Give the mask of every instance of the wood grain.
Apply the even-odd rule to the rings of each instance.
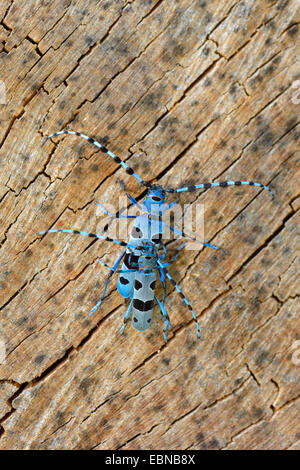
[[[298,0],[231,0],[191,1],[181,0],[31,1],[2,0],[0,6],[0,80],[5,84],[6,102],[0,105],[0,340],[5,343],[6,356],[0,367],[0,449],[299,449],[300,366],[294,343],[300,339],[299,302],[299,101],[297,97],[300,88],[299,43],[300,8]],[[97,257],[113,262],[121,251],[117,247],[66,234],[38,236],[38,232],[53,227],[72,227],[92,231],[98,230],[102,220],[96,209],[96,200],[114,211],[119,208],[120,178],[134,197],[141,198],[145,189],[96,148],[75,137],[56,138],[42,145],[46,135],[64,129],[76,130],[95,137],[127,162],[144,178],[171,187],[230,179],[260,181],[272,188],[276,197],[252,187],[222,188],[183,194],[181,204],[205,204],[205,239],[223,248],[217,252],[209,249],[183,251],[170,271],[197,312],[203,339],[197,342],[195,323],[173,287],[169,285],[166,306],[174,328],[165,346],[162,333],[163,323],[156,309],[152,329],[142,335],[129,325],[124,336],[119,334],[126,305],[112,282],[107,299],[92,318],[88,314],[101,295],[106,274]]]

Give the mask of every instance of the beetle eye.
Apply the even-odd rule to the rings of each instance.
[[[156,196],[152,196],[152,200],[158,202],[160,202],[162,199],[161,198]]]

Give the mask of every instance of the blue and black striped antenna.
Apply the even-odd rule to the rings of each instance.
[[[91,143],[97,147],[102,151],[110,156],[117,163],[125,169],[126,173],[135,177],[140,183],[149,188],[153,185],[145,181],[130,167],[121,159],[103,145],[91,137],[81,133],[74,131],[64,130],[49,135],[44,141],[45,142],[49,139],[56,136],[65,134],[78,136],[86,140]]]
[[[47,137],[44,142],[49,139],[56,136],[61,135],[75,135],[84,139],[91,143],[110,156],[117,163],[124,168],[127,174],[131,175],[139,181],[143,185],[149,189],[154,189],[158,187],[158,185],[148,182],[144,180],[126,163],[103,145],[97,141],[95,139],[77,131],[63,130],[52,134]],[[189,192],[194,191],[198,189],[208,189],[214,187],[242,186],[248,185],[258,187],[267,190],[274,198],[274,193],[269,187],[258,182],[250,181],[230,181],[213,182],[209,182],[193,185],[189,185],[184,187],[178,188],[162,188],[159,186],[164,192],[173,193]]]
[[[257,182],[249,181],[232,181],[228,180],[230,181],[215,182],[199,183],[201,184],[191,185],[175,189],[171,188],[164,188],[165,192],[173,193],[190,192],[194,191],[197,189],[208,189],[212,187],[219,187],[236,186],[247,185],[259,187],[264,189],[270,192],[273,198],[274,194],[272,190],[267,186]]]

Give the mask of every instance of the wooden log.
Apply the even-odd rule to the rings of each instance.
[[[156,0],[138,1],[110,0],[99,2],[78,0],[30,1],[2,0],[0,7],[0,82],[3,97],[0,103],[0,343],[0,449],[299,449],[300,364],[299,277],[299,112],[300,106],[299,29],[300,13],[298,0],[230,0],[192,1]],[[182,194],[181,203],[187,214],[196,204],[205,206],[205,238],[223,249],[183,250],[170,271],[196,311],[203,338],[198,342],[194,320],[172,285],[168,287],[166,305],[173,327],[168,343],[164,344],[162,319],[156,309],[152,328],[143,334],[128,325],[123,336],[119,335],[127,305],[112,282],[106,299],[93,317],[88,316],[104,288],[106,272],[96,259],[117,260],[119,247],[66,234],[49,234],[41,238],[37,233],[52,227],[71,227],[94,232],[106,225],[94,202],[98,201],[114,212],[119,209],[121,191],[118,180],[122,178],[128,191],[139,199],[146,189],[103,153],[82,139],[67,136],[42,143],[48,134],[64,129],[76,130],[95,137],[132,166],[145,180],[156,181],[166,187],[177,187],[210,181],[239,180],[259,181],[272,187],[275,196],[251,186],[213,189]],[[167,246],[171,254],[176,242]]]

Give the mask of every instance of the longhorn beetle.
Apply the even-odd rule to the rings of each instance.
[[[114,242],[127,247],[113,266],[109,267],[111,271],[107,278],[102,296],[92,310],[90,316],[99,308],[104,297],[112,274],[117,271],[120,275],[118,281],[118,289],[121,295],[126,298],[132,298],[127,314],[129,316],[134,297],[138,295],[135,286],[136,276],[141,276],[144,269],[140,264],[147,255],[158,264],[155,269],[159,269],[160,279],[164,288],[164,293],[162,303],[155,297],[159,305],[165,324],[165,328],[170,327],[164,307],[165,295],[165,274],[174,285],[190,309],[197,324],[198,335],[200,339],[200,331],[194,311],[180,289],[161,263],[162,256],[158,257],[158,249],[160,245],[166,250],[162,240],[164,226],[168,226],[174,233],[191,238],[193,240],[198,240],[171,226],[166,224],[162,220],[162,214],[178,202],[179,198],[169,204],[165,204],[166,193],[178,193],[214,187],[219,187],[248,185],[262,188],[267,190],[274,196],[270,188],[258,182],[246,181],[236,181],[210,182],[178,188],[163,188],[162,186],[145,181],[126,163],[100,143],[91,137],[75,131],[64,130],[49,135],[44,142],[50,138],[60,135],[76,135],[90,142],[112,158],[117,163],[125,169],[126,173],[134,177],[148,189],[146,196],[140,205],[125,189],[121,182],[122,189],[131,202],[142,211],[142,216],[120,215],[115,215],[108,212],[101,204],[97,203],[103,212],[113,217],[120,218],[135,218],[129,242],[125,243],[115,239],[79,230],[67,229],[53,229],[49,232],[62,232],[79,234]],[[219,248],[213,244],[199,242],[206,246],[217,249]],[[122,269],[118,271],[118,266],[123,259]],[[144,244],[150,252],[145,254],[144,249]],[[147,290],[144,283],[143,296]],[[136,305],[139,297],[136,297]],[[153,251],[155,246],[156,255]]]
[[[52,229],[39,232],[40,236],[49,233],[60,233],[76,234],[104,240],[124,246],[130,251],[129,259],[130,269],[118,270],[117,267],[126,252],[122,254],[112,268],[99,260],[100,263],[110,270],[101,300],[104,298],[109,280],[114,273],[126,274],[129,272],[134,274],[134,285],[129,306],[127,311],[124,317],[124,321],[121,330],[122,335],[132,310],[132,324],[135,329],[141,331],[147,330],[151,326],[152,321],[154,298],[157,302],[165,325],[164,330],[164,339],[167,343],[167,328],[172,329],[169,317],[162,302],[155,296],[156,274],[156,270],[159,270],[162,283],[165,289],[165,276],[169,279],[191,312],[197,327],[198,338],[200,339],[200,328],[195,314],[189,302],[182,292],[180,288],[169,273],[166,268],[175,261],[180,251],[185,245],[180,246],[173,259],[166,263],[162,263],[162,256],[159,256],[157,248],[154,242],[141,241],[138,246],[102,235],[74,229]],[[133,250],[138,250],[139,254],[138,256],[133,255]],[[90,315],[99,307],[97,303]]]

